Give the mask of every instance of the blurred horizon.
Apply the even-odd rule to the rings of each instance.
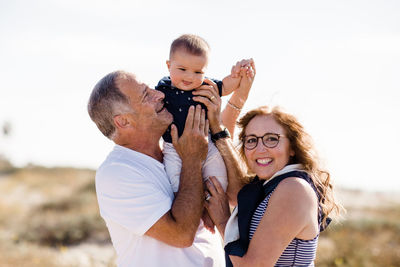
[[[171,41],[183,33],[194,33],[206,39],[212,50],[207,76],[220,79],[228,74],[232,65],[242,58],[255,58],[257,75],[243,112],[261,105],[278,105],[297,116],[313,138],[323,161],[338,187],[371,191],[400,192],[400,177],[394,170],[397,163],[397,153],[400,149],[400,124],[397,117],[400,112],[400,15],[400,2],[387,0],[322,2],[318,1],[218,1],[187,2],[176,0],[165,2],[160,0],[140,1],[109,0],[89,1],[16,0],[0,2],[0,34],[4,37],[0,45],[0,70],[2,81],[0,97],[0,126],[9,124],[7,132],[0,133],[0,153],[16,166],[21,167],[31,164],[48,167],[63,166],[96,169],[114,145],[100,133],[87,114],[86,104],[92,89],[98,80],[111,71],[122,69],[136,73],[138,77],[153,87],[160,78],[168,74],[165,64]]]
[[[93,170],[64,168],[47,168],[32,166],[22,169],[2,168],[0,159],[0,250],[2,267],[26,266],[91,267],[116,267],[116,255],[105,223],[100,216],[97,202]],[[400,217],[400,194],[374,193],[362,191],[350,191],[337,188],[337,200],[348,210],[338,222],[335,218],[328,228],[320,234],[315,265],[323,267],[334,266],[356,267],[399,266],[400,262],[399,246],[400,240],[398,233]]]

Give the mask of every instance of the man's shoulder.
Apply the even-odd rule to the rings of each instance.
[[[121,147],[116,146],[109,154],[102,164],[99,167],[96,172],[96,180],[105,180],[109,178],[113,179],[115,181],[121,177],[132,176],[132,175],[139,176],[143,174],[142,167],[141,169],[142,162],[138,153],[133,153]]]
[[[95,178],[96,186],[102,186],[106,188],[109,187],[117,187],[119,184],[123,184],[127,182],[132,183],[136,182],[140,180],[145,180],[145,175],[143,171],[135,165],[130,164],[130,162],[126,160],[115,161],[107,160],[97,169]]]
[[[126,196],[127,198],[131,198],[139,192],[145,191],[150,192],[157,191],[160,183],[163,179],[162,173],[154,171],[150,166],[143,164],[140,159],[136,162],[128,159],[119,159],[117,160],[107,160],[99,167],[96,173],[95,178],[96,191],[98,196],[105,194],[109,196],[117,197],[117,198]]]
[[[112,180],[113,182],[117,182],[118,180],[133,179],[138,182],[145,180],[163,179],[166,175],[164,165],[151,157],[139,152],[120,146],[115,146],[113,150],[109,154],[103,163],[101,164],[96,173],[96,181]],[[149,179],[150,176],[154,179]]]

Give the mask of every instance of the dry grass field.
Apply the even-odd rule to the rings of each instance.
[[[94,171],[85,169],[59,168],[47,168],[32,166],[20,169],[7,165],[0,166],[0,267],[32,266],[115,266],[115,255],[104,223],[99,216],[94,187]],[[369,193],[339,189],[338,196],[348,211],[341,222],[334,224],[321,234],[317,257],[316,266],[400,266],[400,198],[394,194]]]

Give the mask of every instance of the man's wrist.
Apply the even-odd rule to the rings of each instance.
[[[199,168],[201,170],[202,165],[200,160],[198,158],[192,157],[186,157],[183,159],[181,159],[182,163],[182,167],[183,166],[193,169],[197,169]]]
[[[191,160],[187,159],[189,160],[182,160],[181,176],[181,178],[183,173],[187,174],[184,176],[186,176],[185,180],[192,181],[190,182],[193,186],[194,181],[196,181],[198,177],[202,178],[202,165],[200,161],[198,160]],[[199,182],[202,183],[202,179],[199,180]]]
[[[224,127],[224,129],[216,133],[211,135],[211,139],[214,143],[219,140],[222,139],[229,138],[231,137],[229,132],[226,127],[225,129]]]
[[[210,126],[210,130],[212,135],[222,131],[226,128],[222,125],[217,125],[213,127]]]

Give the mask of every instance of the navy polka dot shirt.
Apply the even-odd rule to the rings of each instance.
[[[170,77],[165,77],[161,79],[155,89],[160,91],[164,93],[165,97],[164,102],[167,109],[173,116],[173,122],[177,127],[178,131],[178,135],[181,136],[183,132],[188,112],[190,106],[194,105],[201,104],[203,109],[207,111],[206,106],[202,104],[193,100],[193,96],[192,92],[195,90],[187,91],[181,90],[171,85],[171,81]],[[164,141],[167,142],[172,143],[172,140],[169,127],[163,136]],[[222,94],[222,81],[210,79],[217,84],[220,97]]]

